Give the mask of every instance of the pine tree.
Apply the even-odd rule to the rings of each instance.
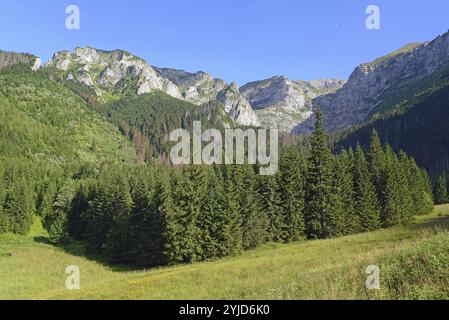
[[[206,260],[221,256],[224,250],[222,244],[225,240],[223,236],[222,237],[224,226],[225,205],[224,185],[222,180],[217,175],[216,170],[212,169],[207,170],[207,187],[205,191],[205,196],[202,202],[197,224],[201,234],[200,240],[201,244],[201,250],[202,254],[199,260]]]
[[[59,244],[63,244],[69,241],[69,227],[68,223],[69,215],[71,211],[71,207],[74,196],[74,188],[72,180],[68,180],[64,185],[58,192],[55,200],[53,204],[52,213],[45,218],[45,226],[49,233],[50,240],[54,242]]]
[[[400,175],[398,161],[397,157],[389,145],[387,145],[385,153],[386,155],[386,168],[383,177],[382,200],[382,222],[384,227],[387,227],[400,224],[403,214],[403,210],[401,196]]]
[[[412,198],[412,215],[422,215],[430,213],[433,209],[434,203],[432,193],[432,189],[430,180],[428,177],[427,173],[419,168],[414,159],[410,159],[409,162],[410,174],[409,179],[410,191]]]
[[[399,185],[402,196],[401,200],[402,204],[402,208],[401,223],[408,223],[413,217],[413,209],[414,211],[412,194],[420,190],[417,189],[412,189],[412,181],[410,181],[410,177],[412,176],[412,172],[410,166],[410,160],[406,154],[402,151],[400,151],[398,162],[399,166]]]
[[[55,183],[53,182],[47,182],[45,186],[42,191],[40,205],[39,203],[38,211],[41,218],[45,221],[46,218],[52,216],[53,214],[53,204],[55,200],[57,192],[57,188]]]
[[[355,212],[359,215],[362,231],[369,231],[378,229],[380,226],[380,214],[379,205],[375,188],[372,182],[366,159],[363,151],[360,145],[357,145],[354,158],[354,183],[355,205]]]
[[[4,208],[4,214],[6,217],[5,221],[7,221],[8,231],[13,233],[25,235],[29,231],[32,221],[32,207],[30,190],[27,187],[26,181],[22,178],[17,177],[9,183],[10,186],[7,192]]]
[[[243,248],[242,218],[241,211],[241,205],[242,201],[240,192],[238,191],[243,189],[243,175],[241,165],[237,165],[233,166],[223,166],[223,173],[226,204],[224,219],[224,228],[223,232],[224,240],[223,245],[224,251],[224,255],[229,256],[233,256],[239,254]]]
[[[178,232],[174,235],[179,238],[174,241],[178,245],[177,252],[177,260],[183,263],[190,263],[200,260],[202,255],[201,238],[201,231],[198,226],[198,218],[200,214],[202,199],[205,193],[206,181],[204,170],[201,166],[195,166],[188,167],[176,176],[174,194],[176,218],[175,220],[179,225]]]
[[[282,209],[278,183],[275,176],[260,176],[260,182],[259,191],[261,195],[261,210],[267,215],[268,221],[268,232],[270,240],[276,242],[282,242],[288,238],[288,231],[286,225],[286,220]]]
[[[248,192],[245,193],[245,200],[246,204],[242,209],[243,223],[242,227],[243,233],[243,245],[245,249],[254,249],[272,239],[269,230],[269,220],[265,211],[261,209],[262,197],[257,191],[256,181],[252,179],[246,184]]]
[[[151,190],[152,182],[148,180],[151,177],[140,174],[133,182],[132,193],[133,204],[132,213],[130,221],[130,236],[129,241],[131,249],[130,255],[130,259],[137,267],[152,267],[164,265],[166,261],[164,254],[164,221],[159,212],[158,207],[160,203],[156,200],[158,192],[164,192],[159,184],[156,191]]]
[[[106,254],[112,262],[120,262],[125,263],[131,260],[130,253],[130,220],[131,216],[132,200],[127,179],[122,174],[118,172],[112,176],[109,187],[110,215],[112,219],[111,226],[107,235],[106,246]]]
[[[90,191],[90,198],[88,214],[86,214],[86,220],[87,228],[86,232],[87,244],[87,251],[97,253],[102,251],[105,247],[109,231],[112,225],[111,202],[105,182],[99,181],[97,185],[93,186]]]
[[[182,230],[182,226],[180,223],[180,218],[183,213],[175,205],[173,197],[173,187],[169,176],[163,173],[159,177],[159,182],[156,188],[155,201],[155,205],[158,215],[161,218],[163,229],[162,228],[163,256],[167,264],[171,265],[179,263],[185,263],[182,248],[182,236],[180,236]]]
[[[331,197],[332,189],[331,154],[327,144],[326,137],[323,126],[323,118],[319,109],[316,113],[316,127],[311,139],[311,154],[308,160],[308,170],[306,184],[306,197],[305,218],[307,234],[309,239],[325,238],[329,237],[329,218],[332,213]]]
[[[90,194],[89,189],[89,182],[82,181],[78,187],[73,199],[71,206],[70,213],[68,220],[68,230],[71,237],[76,240],[84,240],[86,236],[87,225],[85,216],[89,209],[89,201],[91,200],[89,197]]]
[[[367,154],[367,156],[369,171],[371,174],[373,182],[375,186],[377,195],[380,195],[381,193],[383,181],[382,182],[383,177],[383,173],[385,170],[385,154],[380,141],[377,131],[373,129],[371,136],[370,148]],[[381,201],[380,197],[378,200]]]
[[[3,171],[0,165],[0,234],[5,233],[9,231],[9,221],[8,217],[4,211],[4,204],[6,195],[6,191],[3,180]]]
[[[447,176],[444,174],[438,178],[436,186],[435,195],[435,200],[436,204],[444,204],[449,202],[449,199],[447,187]]]
[[[339,196],[342,202],[342,207],[344,218],[344,227],[342,231],[344,235],[357,233],[362,231],[359,215],[356,212],[354,206],[355,199],[353,174],[354,172],[354,154],[352,148],[347,151],[342,151],[337,159],[337,168],[334,170],[337,174],[337,182],[340,187]]]
[[[352,185],[352,177],[345,172],[346,164],[342,163],[343,159],[337,156],[338,157],[333,157],[332,168],[331,193],[330,201],[332,206],[332,213],[329,217],[329,226],[328,231],[329,237],[337,237],[346,234],[347,230],[346,219],[351,212],[346,212],[345,209],[351,210],[352,203],[351,192],[348,194],[344,194],[345,191],[349,191],[349,189]]]
[[[298,152],[292,148],[288,148],[281,159],[279,180],[281,204],[283,216],[283,234],[285,242],[296,241],[305,238],[304,209],[304,191],[303,180],[300,171],[300,164]]]

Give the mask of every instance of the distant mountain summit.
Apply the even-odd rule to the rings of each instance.
[[[240,88],[243,98],[245,98],[256,112],[256,113],[264,127],[277,128],[289,133],[296,125],[309,119],[312,114],[312,99],[318,96],[332,92],[342,87],[345,82],[342,80],[329,79],[325,80],[305,81],[292,81],[282,76],[278,76],[270,79],[252,82],[245,85]]]
[[[67,79],[77,81],[95,90],[99,97],[106,101],[110,99],[118,98],[127,93],[143,94],[151,92],[153,90],[160,90],[174,97],[183,98],[177,86],[169,80],[160,76],[152,67],[143,60],[123,50],[105,51],[87,47],[85,48],[76,48],[73,52],[63,51],[55,53],[51,60],[47,62],[46,67],[51,67],[65,72]]]
[[[333,93],[317,97],[312,102],[314,108],[321,108],[325,119],[325,126],[327,131],[333,131],[350,127],[368,120],[375,114],[380,114],[406,98],[420,92],[424,83],[420,84],[421,80],[449,66],[449,33],[445,33],[431,42],[410,44],[390,54],[359,66],[353,71],[347,83],[340,89]],[[292,132],[299,134],[308,133],[313,129],[313,117],[307,121],[299,124]]]
[[[278,76],[263,80],[248,83],[239,88],[234,84],[230,84],[203,71],[193,73],[175,69],[154,67],[142,59],[124,50],[104,51],[88,47],[58,52],[44,66],[58,71],[66,80],[78,82],[92,89],[101,101],[105,102],[119,99],[130,94],[140,95],[157,90],[176,98],[198,105],[217,101],[224,105],[226,111],[237,124],[247,126],[260,126],[268,128],[277,128],[287,133],[300,134],[310,133],[314,125],[313,110],[320,107],[324,115],[326,131],[334,131],[350,127],[363,122],[384,112],[410,95],[417,94],[423,85],[421,80],[439,72],[449,65],[449,36],[447,32],[431,42],[410,44],[385,56],[356,67],[348,81],[333,79],[306,81],[289,79],[283,76]],[[31,55],[0,52],[0,68],[21,62],[26,63],[35,71],[40,65],[40,59]],[[433,83],[438,83],[438,76]]]

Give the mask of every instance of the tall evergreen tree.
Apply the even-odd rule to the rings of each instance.
[[[403,216],[403,207],[401,198],[402,196],[401,191],[400,176],[398,160],[391,147],[387,145],[385,153],[386,157],[386,168],[384,172],[382,194],[382,222],[384,227],[387,227],[400,224]]]
[[[78,187],[73,199],[70,210],[70,214],[68,220],[68,230],[71,237],[76,240],[84,240],[86,236],[87,225],[85,216],[89,209],[90,194],[89,189],[90,181],[82,181]]]
[[[342,207],[344,218],[344,223],[343,234],[353,234],[362,231],[360,217],[356,212],[354,207],[355,197],[353,172],[354,174],[354,153],[352,149],[348,151],[342,150],[337,160],[335,172],[337,175],[337,182],[340,187],[338,196],[340,197],[342,203]]]
[[[377,194],[380,195],[381,193],[383,181],[383,173],[385,170],[385,154],[380,141],[377,131],[374,128],[371,135],[371,141],[369,150],[367,156],[369,171],[371,174],[374,185],[376,189]],[[378,200],[381,201],[380,197]]]
[[[294,241],[305,238],[304,209],[304,182],[300,172],[300,164],[298,152],[292,148],[288,148],[281,159],[280,166],[279,182],[280,190],[280,197],[283,216],[283,240],[287,242]]]
[[[449,199],[447,187],[447,177],[445,173],[438,178],[436,186],[435,195],[435,200],[437,204],[444,204],[449,202]]]
[[[45,223],[46,227],[49,232],[50,239],[56,243],[63,244],[69,240],[69,227],[68,223],[69,217],[71,210],[72,203],[74,196],[74,188],[72,180],[67,180],[65,184],[61,187],[56,196],[56,198],[53,204],[52,213],[45,218]]]
[[[99,181],[96,185],[91,188],[89,197],[92,199],[89,204],[89,209],[86,217],[87,231],[86,229],[87,247],[88,252],[101,252],[105,247],[109,231],[112,226],[111,202],[105,182]]]
[[[155,191],[151,189],[153,184],[147,179],[151,179],[148,175],[140,174],[133,182],[132,191],[133,206],[130,221],[130,232],[131,260],[139,267],[150,267],[159,266],[165,264],[164,249],[164,236],[165,221],[159,212],[158,208],[161,203],[157,200],[157,194],[163,194],[164,189],[158,184]]]
[[[333,157],[332,166],[331,195],[332,213],[329,217],[329,237],[335,237],[343,235],[346,233],[346,220],[350,212],[345,212],[345,209],[351,210],[351,205],[352,199],[348,198],[352,195],[350,191],[348,195],[342,193],[349,190],[352,185],[350,177],[344,170],[346,169],[346,164],[342,163],[344,158],[335,156],[337,157]]]
[[[223,244],[225,240],[223,236],[223,230],[226,228],[224,219],[226,202],[225,204],[224,186],[223,182],[218,175],[216,169],[207,170],[207,185],[204,199],[201,205],[200,215],[199,215],[197,224],[201,233],[200,241],[202,255],[200,260],[206,260],[222,256],[224,251]]]
[[[106,253],[109,259],[114,262],[121,262],[125,263],[130,260],[129,256],[131,252],[130,233],[131,214],[132,204],[132,200],[127,179],[123,174],[117,172],[111,177],[108,193],[109,191],[111,226],[107,234],[106,247]]]
[[[327,238],[329,235],[330,216],[332,215],[332,206],[331,202],[332,192],[332,163],[331,154],[327,142],[323,126],[323,117],[320,110],[316,111],[316,127],[311,139],[311,154],[308,160],[308,170],[306,184],[306,195],[305,220],[308,239]]]
[[[354,183],[355,205],[355,211],[359,216],[362,230],[367,231],[374,230],[380,227],[380,213],[379,204],[377,198],[376,190],[372,182],[366,159],[363,151],[360,145],[357,145],[354,158]]]
[[[260,184],[259,191],[261,195],[261,210],[267,215],[268,221],[268,232],[270,240],[276,242],[281,242],[288,238],[288,231],[286,225],[286,220],[282,209],[278,183],[275,176],[261,176],[260,179]]]
[[[26,181],[22,178],[15,177],[9,184],[11,184],[7,192],[4,207],[4,215],[7,217],[3,220],[7,221],[8,231],[17,234],[26,234],[29,230],[32,223],[32,201],[30,191],[27,187]]]
[[[200,214],[202,200],[204,196],[206,184],[206,177],[203,167],[194,165],[187,168],[180,174],[176,176],[175,195],[174,199],[177,212],[177,220],[179,227],[177,235],[180,238],[176,241],[179,245],[179,257],[184,263],[188,263],[198,261],[202,255],[201,240],[201,231],[198,226],[198,218]]]
[[[179,222],[180,218],[183,213],[176,207],[173,197],[173,187],[171,177],[167,174],[162,173],[159,177],[159,181],[156,188],[155,201],[155,207],[157,208],[157,212],[162,222],[163,252],[163,256],[167,264],[171,265],[185,262],[182,249],[182,244],[183,240],[181,235],[182,227]]]
[[[412,219],[414,212],[412,193],[418,192],[418,189],[412,189],[412,183],[410,180],[412,173],[410,165],[410,160],[406,154],[402,151],[400,151],[398,160],[399,180],[399,185],[401,192],[402,196],[401,200],[402,204],[402,208],[401,223],[408,223]]]
[[[240,165],[233,166],[223,166],[223,176],[224,180],[226,205],[224,219],[224,241],[223,246],[225,251],[225,255],[232,256],[240,253],[243,248],[242,218],[241,209],[242,200],[239,191],[243,189],[243,172]]]

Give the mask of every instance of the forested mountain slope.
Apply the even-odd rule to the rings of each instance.
[[[131,162],[131,149],[129,144],[116,128],[100,115],[89,108],[84,100],[70,90],[55,82],[47,80],[38,74],[17,72],[0,73],[0,111],[2,122],[0,128],[1,158],[24,157],[28,159],[50,162],[56,165],[63,165],[75,161],[98,162],[106,161]]]
[[[426,168],[431,175],[435,176],[449,169],[449,81],[444,84],[427,90],[404,101],[382,115],[378,115],[366,124],[336,135],[338,141],[335,147],[348,147],[360,143],[365,146],[369,145],[369,140],[372,129],[376,129],[382,141],[387,142],[396,150],[402,149],[410,155],[414,157],[418,164]]]
[[[168,154],[170,143],[168,138],[171,131],[181,128],[190,129],[193,121],[201,121],[203,128],[221,128],[233,126],[234,122],[224,110],[223,105],[217,102],[210,102],[200,106],[194,105],[188,102],[174,98],[160,91],[156,91],[152,93],[136,96],[131,96],[106,104],[101,110],[110,120],[114,124],[119,127],[122,133],[132,139],[135,148],[138,152],[141,161],[147,160],[151,157],[157,157]]]

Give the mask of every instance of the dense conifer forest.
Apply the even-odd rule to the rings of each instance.
[[[259,176],[257,166],[246,165],[228,166],[195,166],[175,167],[156,161],[148,155],[131,159],[120,158],[100,159],[91,157],[108,143],[112,149],[122,138],[113,129],[98,146],[94,141],[86,146],[86,152],[77,155],[70,147],[85,139],[86,131],[69,133],[70,122],[64,125],[65,114],[56,119],[48,118],[42,119],[39,98],[43,94],[35,88],[49,86],[53,97],[61,90],[67,95],[70,91],[62,86],[36,75],[6,75],[0,76],[3,83],[2,94],[9,97],[2,101],[4,116],[31,122],[21,131],[2,125],[2,160],[0,166],[0,231],[24,234],[29,230],[34,215],[38,215],[43,221],[52,241],[58,244],[80,241],[86,244],[88,253],[102,256],[112,263],[126,264],[135,267],[150,267],[194,262],[237,255],[243,250],[252,249],[268,242],[286,243],[301,240],[330,238],[407,223],[413,215],[427,214],[433,208],[432,187],[428,176],[405,152],[395,153],[389,145],[382,146],[376,131],[372,132],[370,147],[365,152],[360,145],[332,155],[323,128],[321,113],[317,113],[317,125],[306,154],[293,145],[282,147],[279,172],[273,176]],[[132,128],[140,128],[141,134],[147,137],[149,125],[138,122],[133,105],[124,110],[116,103],[106,108],[112,123],[125,122]],[[90,110],[87,103],[73,95],[81,114],[98,119],[103,127],[107,125],[98,113]],[[58,155],[63,157],[52,162],[32,159],[37,151],[25,154],[21,151],[35,147],[42,151],[49,148],[49,153],[41,156],[47,160]],[[56,131],[61,130],[66,134],[56,134],[44,140],[46,145],[38,146],[43,124]],[[124,144],[123,140],[117,154],[124,154],[133,148]],[[25,98],[28,104],[37,100],[35,108],[21,109]],[[15,95],[7,90],[30,90]],[[129,130],[121,126],[122,134],[129,137]],[[8,105],[14,112],[6,112]],[[116,143],[108,141],[113,136]]]

